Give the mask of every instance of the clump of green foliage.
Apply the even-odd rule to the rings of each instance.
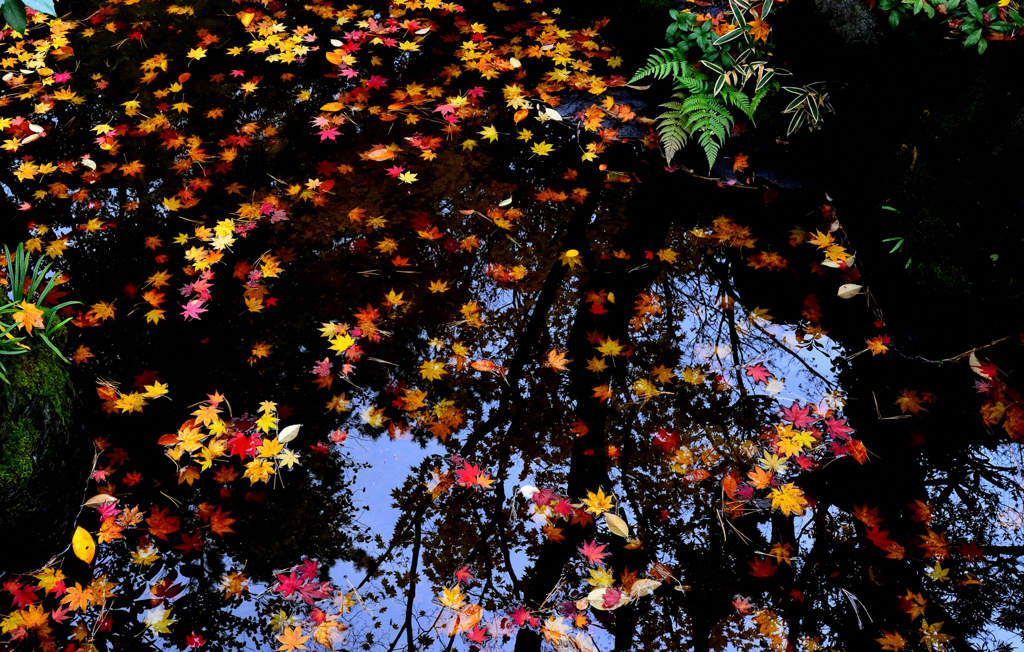
[[[673,21],[667,29],[666,39],[671,47],[657,50],[629,82],[633,83],[650,76],[659,79],[671,78],[675,81],[673,100],[660,106],[666,109],[658,118],[658,128],[667,162],[671,163],[673,157],[692,137],[703,147],[710,168],[735,121],[734,108],[753,122],[757,108],[765,97],[780,88],[774,77],[790,73],[770,65],[770,27],[764,20],[772,10],[772,1],[765,2],[759,12],[756,6],[743,0],[730,0],[729,8],[713,16],[675,10],[669,12]]]
[[[1020,12],[1020,4],[1014,0],[1003,0],[981,7],[976,0],[951,0],[934,6],[925,0],[879,0],[877,6],[888,14],[889,23],[894,29],[902,20],[910,18],[923,12],[928,18],[934,18],[939,15],[946,19],[950,29],[964,39],[964,47],[976,47],[979,54],[984,53],[990,41],[1014,40],[1024,32],[1024,20]]]
[[[45,259],[41,255],[32,267],[31,256],[20,243],[14,254],[4,244],[4,258],[0,267],[5,267],[5,278],[0,276],[0,281],[6,281],[6,288],[0,295],[0,356],[20,355],[31,349],[24,341],[28,337],[38,337],[64,361],[68,362],[52,341],[52,336],[72,318],[58,319],[58,312],[65,307],[79,303],[70,301],[46,308],[38,308],[42,313],[43,329],[32,331],[18,329],[19,324],[14,315],[25,312],[26,304],[32,308],[43,303],[49,293],[57,283],[58,276],[50,273],[53,263],[43,266]],[[0,357],[0,379],[7,384],[6,369]],[[47,284],[39,289],[45,279]]]

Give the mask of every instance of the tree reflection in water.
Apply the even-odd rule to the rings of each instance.
[[[23,146],[38,162],[83,155],[95,140],[93,116],[110,116],[97,163],[60,178],[10,230],[14,238],[68,239],[61,261],[72,280],[70,296],[86,303],[71,332],[83,416],[99,452],[89,491],[118,499],[78,518],[101,542],[91,568],[68,554],[33,577],[4,577],[15,602],[4,622],[4,644],[15,648],[138,647],[467,649],[636,649],[900,649],[994,649],[1020,632],[1020,409],[1009,375],[1020,354],[1016,337],[953,359],[986,341],[961,346],[942,365],[889,352],[883,306],[853,287],[873,283],[831,207],[812,191],[753,192],[663,169],[639,99],[621,85],[593,22],[501,10],[495,6],[422,12],[414,25],[364,19],[326,59],[320,50],[285,72],[259,49],[273,32],[340,39],[331,27],[359,17],[322,4],[226,17],[197,8],[188,30],[200,29],[200,47],[265,41],[236,66],[244,82],[227,83],[227,55],[187,59],[182,36],[146,26],[147,50],[112,49],[116,34],[71,32],[79,78],[110,67],[86,105],[58,104],[49,137]],[[383,447],[426,450],[408,474],[365,483]],[[107,4],[102,16],[130,25],[167,18],[152,4]],[[4,170],[10,201],[20,203],[39,185]],[[410,42],[428,25],[430,53],[389,48],[388,33]],[[13,569],[42,565],[46,551],[22,551]],[[445,67],[476,61],[475,47],[491,53],[463,78]],[[150,72],[169,88],[161,97],[139,78]],[[297,437],[278,450],[277,434],[301,422]],[[123,106],[139,86],[145,115]],[[171,114],[169,95],[192,108]],[[145,127],[153,114],[174,120]]]

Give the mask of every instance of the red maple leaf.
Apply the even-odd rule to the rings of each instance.
[[[477,478],[482,474],[479,467],[475,465],[470,465],[467,461],[462,469],[455,470],[456,482],[461,486],[470,486],[477,483]]]
[[[478,625],[473,627],[470,631],[466,632],[466,638],[471,642],[480,644],[484,644],[486,635],[486,630],[481,628]]]
[[[19,608],[24,609],[39,599],[35,592],[35,588],[27,585],[23,588],[19,582],[11,580],[4,584],[4,589],[13,594],[13,604],[17,605]]]
[[[753,606],[747,598],[737,595],[731,603],[742,616],[748,614]]]
[[[768,380],[772,378],[772,374],[760,362],[757,365],[745,368],[746,374],[755,380],[755,384],[760,382],[767,384]]]
[[[782,407],[782,419],[793,424],[794,428],[803,429],[813,424],[817,420],[809,416],[811,408],[809,405],[801,408],[796,401],[788,408]]]
[[[203,542],[201,532],[197,531],[191,536],[185,533],[181,533],[182,543],[173,547],[183,552],[183,555],[187,555],[194,551],[199,551],[205,543]]]
[[[280,592],[285,597],[289,597],[301,588],[301,584],[296,575],[296,571],[293,570],[290,575],[277,574],[278,584],[274,586],[273,590],[276,592]]]
[[[662,428],[658,428],[654,440],[654,445],[660,447],[664,452],[667,455],[671,454],[674,450],[678,448],[680,444],[680,440],[677,434],[667,431]]]
[[[835,438],[848,439],[848,435],[856,431],[855,430],[847,426],[847,419],[835,419],[831,417],[825,420],[826,429],[831,436]]]
[[[770,577],[776,573],[778,566],[769,559],[763,558],[748,563],[753,570],[749,573],[755,577],[764,578]]]
[[[461,567],[456,571],[455,576],[459,584],[464,582],[468,583],[475,579],[474,573],[470,566],[466,565]]]
[[[973,540],[967,544],[955,547],[963,558],[968,561],[977,561],[984,558],[984,549],[977,546],[975,542]]]
[[[610,553],[603,552],[606,546],[605,544],[599,545],[596,544],[596,540],[592,540],[591,542],[584,542],[584,545],[579,548],[580,553],[590,562],[596,565],[603,566],[603,558]]]

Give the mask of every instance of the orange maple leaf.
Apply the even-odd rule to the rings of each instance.
[[[890,337],[882,335],[866,340],[867,347],[871,351],[873,355],[884,354],[888,350],[887,345],[891,343]]]
[[[553,349],[547,353],[547,357],[543,365],[557,371],[567,371],[567,364],[572,361],[565,358],[566,354],[565,352],[558,352],[554,349]]]
[[[17,307],[21,309],[13,313],[13,319],[17,324],[19,329],[24,328],[30,335],[33,328],[45,328],[42,318],[44,312],[36,307],[36,303],[30,303],[23,300]]]
[[[755,40],[767,41],[767,37],[771,30],[770,25],[761,20],[760,16],[754,13],[755,19],[746,23],[746,24],[750,26],[749,34],[755,38]]]
[[[917,417],[920,411],[929,411],[921,405],[922,399],[917,396],[917,390],[904,389],[896,400],[896,404],[900,407],[902,413],[910,412]]]
[[[178,517],[169,515],[169,507],[165,507],[162,511],[154,507],[150,515],[147,520],[150,534],[166,541],[168,540],[167,535],[175,532],[180,529],[180,520]]]
[[[604,384],[593,388],[594,393],[593,396],[598,399],[602,402],[609,400],[613,396],[613,392],[608,384]]]
[[[732,167],[733,171],[742,171],[748,168],[748,155],[742,154],[737,154],[734,158],[734,162]]]
[[[277,649],[287,652],[299,649],[307,649],[303,643],[307,641],[310,637],[302,635],[302,628],[297,626],[295,627],[285,627],[285,632],[276,638],[283,644]]]
[[[230,532],[234,532],[230,525],[237,520],[230,517],[230,512],[222,512],[219,507],[210,515],[210,526],[213,531],[220,536]]]

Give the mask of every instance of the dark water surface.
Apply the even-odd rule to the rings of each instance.
[[[95,202],[31,198],[36,186],[5,171],[4,240],[13,243],[39,234],[39,223],[73,240],[61,261],[72,278],[68,298],[116,306],[115,318],[70,327],[69,355],[86,345],[94,357],[71,367],[84,431],[98,456],[80,455],[87,497],[109,493],[118,502],[54,525],[52,540],[8,543],[2,648],[279,649],[292,643],[329,649],[824,649],[877,650],[904,638],[908,650],[1011,650],[1022,646],[1022,463],[1020,280],[1022,99],[1012,43],[977,58],[925,29],[885,36],[871,47],[841,45],[819,15],[803,7],[779,13],[777,57],[805,83],[827,79],[838,111],[820,132],[785,137],[785,120],[771,117],[728,142],[711,181],[665,168],[642,122],[606,116],[608,149],[594,162],[580,160],[596,137],[575,119],[598,97],[584,88],[555,90],[562,120],[537,121],[545,101],[535,92],[519,122],[504,90],[513,78],[440,77],[478,20],[496,48],[518,35],[526,45],[545,42],[533,5],[509,12],[467,4],[466,25],[444,15],[423,56],[389,54],[360,73],[367,102],[323,60],[329,38],[355,40],[308,10],[280,2],[288,30],[308,23],[323,49],[289,69],[254,55],[185,62],[198,28],[222,35],[224,48],[250,43],[231,8],[198,7],[192,19],[145,4],[107,5],[109,20],[167,22],[188,36],[147,27],[145,51],[115,30],[72,39],[86,81],[102,52],[111,89],[90,90],[89,104],[56,108],[52,133],[33,154],[41,162],[92,151],[97,162],[143,160],[148,172],[79,179]],[[608,7],[601,45],[621,47],[623,66],[598,73],[630,75],[661,38],[661,24]],[[138,91],[146,115],[166,112],[176,133],[121,134],[117,157],[95,148],[94,125],[127,123],[122,102]],[[614,86],[610,103],[653,118],[670,90],[657,83],[645,91]],[[201,231],[226,220],[235,239],[205,276],[193,247],[214,249]],[[341,92],[349,106],[337,140],[324,139],[310,123]],[[63,551],[77,525],[104,541],[90,565]],[[263,85],[257,95],[209,81],[228,61]],[[409,83],[443,88],[419,109],[386,108]],[[170,51],[171,67],[151,88],[138,80],[141,60]],[[599,5],[552,14],[567,31],[585,28],[601,14]],[[200,137],[211,158],[170,173],[198,144],[173,146],[177,134]],[[190,113],[171,113],[152,92],[191,74],[166,102],[189,101]],[[57,571],[92,600],[63,600],[47,581]],[[164,292],[165,320],[148,324],[146,292]],[[163,201],[185,186],[202,201],[172,212]],[[443,115],[468,102],[459,134],[445,134]],[[524,86],[535,88],[546,69],[523,55]],[[828,235],[844,248],[828,267],[825,249],[808,241]],[[25,626],[22,615],[41,605],[51,614],[45,626]],[[129,406],[154,383],[167,384],[168,396]],[[737,152],[749,154],[752,168],[736,177],[730,162]],[[276,453],[276,435],[298,423],[298,436]],[[419,176],[410,184],[384,172],[394,164]],[[836,296],[844,283],[864,286],[852,299]],[[196,320],[182,317],[191,300],[206,310]],[[693,147],[680,155],[696,168],[704,155]],[[399,114],[396,121],[379,120],[368,105]],[[371,73],[388,79],[382,90],[364,84]],[[501,135],[495,143],[478,133],[491,124]],[[530,149],[540,141],[555,146],[547,156]],[[115,228],[78,228],[95,218]],[[223,122],[201,117],[219,106]],[[221,152],[241,150],[227,168]]]

